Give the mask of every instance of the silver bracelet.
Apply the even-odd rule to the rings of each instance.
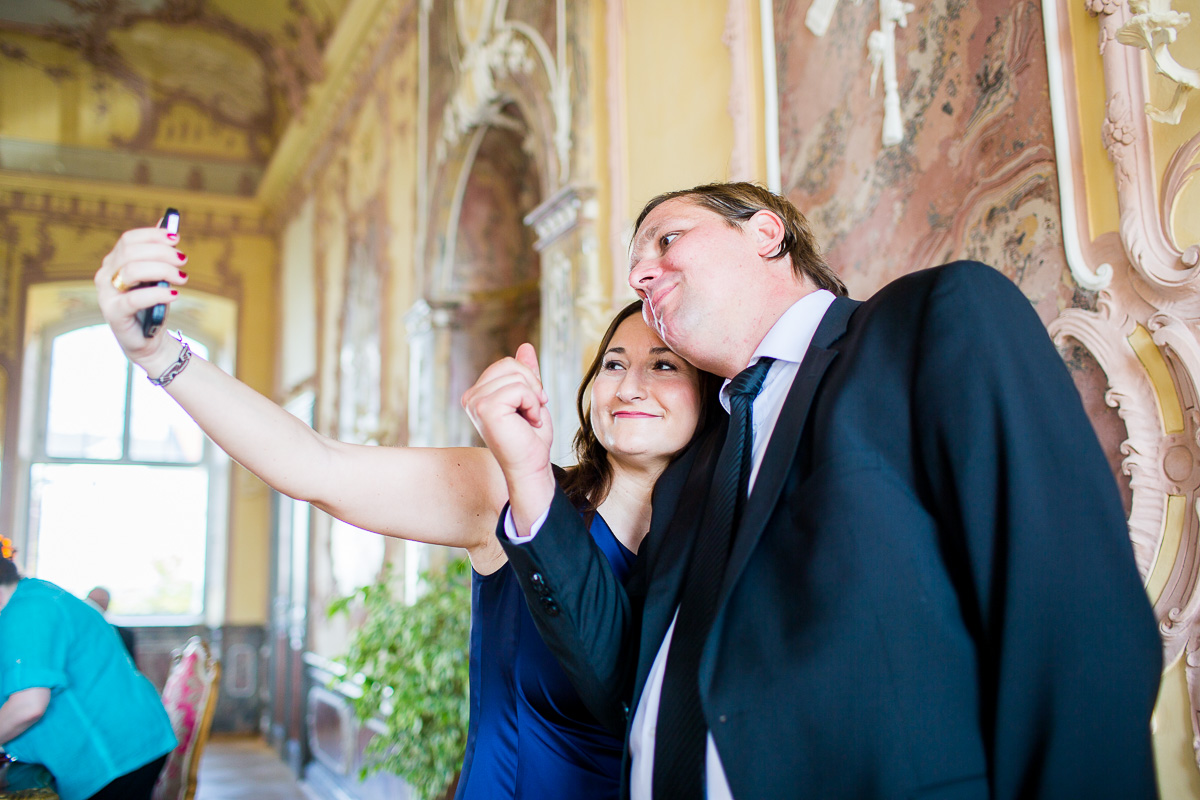
[[[191,355],[191,351],[187,343],[180,340],[182,348],[175,362],[157,378],[148,377],[149,382],[155,386],[164,387],[170,383],[183,371],[190,361]]]

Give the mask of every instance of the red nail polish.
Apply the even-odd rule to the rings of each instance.
[[[171,295],[174,296],[178,295],[178,291],[176,290],[171,290]]]
[[[177,256],[180,261],[186,261],[187,257],[186,255],[180,252],[177,252]]]
[[[188,273],[182,270],[178,271],[180,279],[181,278],[185,278],[185,280],[188,276]]]
[[[179,237],[180,236],[176,233],[169,233],[168,232],[167,237],[169,240],[174,241],[178,239]]]

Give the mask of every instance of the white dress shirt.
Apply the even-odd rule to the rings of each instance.
[[[764,357],[774,358],[760,393],[754,401],[752,416],[752,466],[747,492],[752,492],[771,433],[779,417],[785,400],[814,334],[835,296],[827,290],[817,290],[800,299],[781,315],[760,343],[747,366]],[[630,735],[632,800],[652,800],[652,782],[657,720],[666,662],[675,624],[673,620],[656,655],[634,717]],[[732,800],[732,794],[711,733],[707,737],[706,760],[706,800]],[[506,516],[505,525],[509,539],[517,543],[529,542],[540,529],[548,514],[548,510],[533,525],[529,536],[517,537],[510,511]],[[720,403],[729,412],[728,378],[720,391]]]

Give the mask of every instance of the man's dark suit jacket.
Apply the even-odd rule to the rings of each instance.
[[[125,648],[128,652],[131,660],[136,664],[136,634],[133,629],[121,626],[112,625],[120,637]]]
[[[1143,798],[1156,796],[1149,724],[1161,670],[1160,638],[1136,569],[1115,482],[1065,367],[1028,302],[1008,279],[982,264],[961,262],[900,278],[863,304],[840,298],[829,308],[801,365],[773,433],[735,539],[714,625],[703,652],[699,678],[704,712],[736,800],[786,798]],[[500,535],[540,629],[593,711],[617,730],[625,730],[675,610],[725,424],[679,457],[655,487],[653,523],[626,587],[617,583],[561,491],[534,541],[516,546]]]

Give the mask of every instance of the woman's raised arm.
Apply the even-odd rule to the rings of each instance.
[[[191,355],[184,369],[163,387],[219,447],[273,488],[293,498],[306,501],[359,528],[406,539],[467,548],[477,571],[487,573],[503,562],[504,557],[492,532],[507,495],[503,474],[489,451],[483,448],[403,448],[346,444],[322,435],[265,397],[203,359]],[[100,308],[126,355],[153,379],[168,373],[185,356],[182,344],[161,331],[147,340],[134,313],[158,303],[172,303],[188,276],[179,268],[187,262],[175,247],[178,240],[159,228],[127,231],[104,259],[95,279]],[[171,286],[163,288],[138,284],[167,280]]]

